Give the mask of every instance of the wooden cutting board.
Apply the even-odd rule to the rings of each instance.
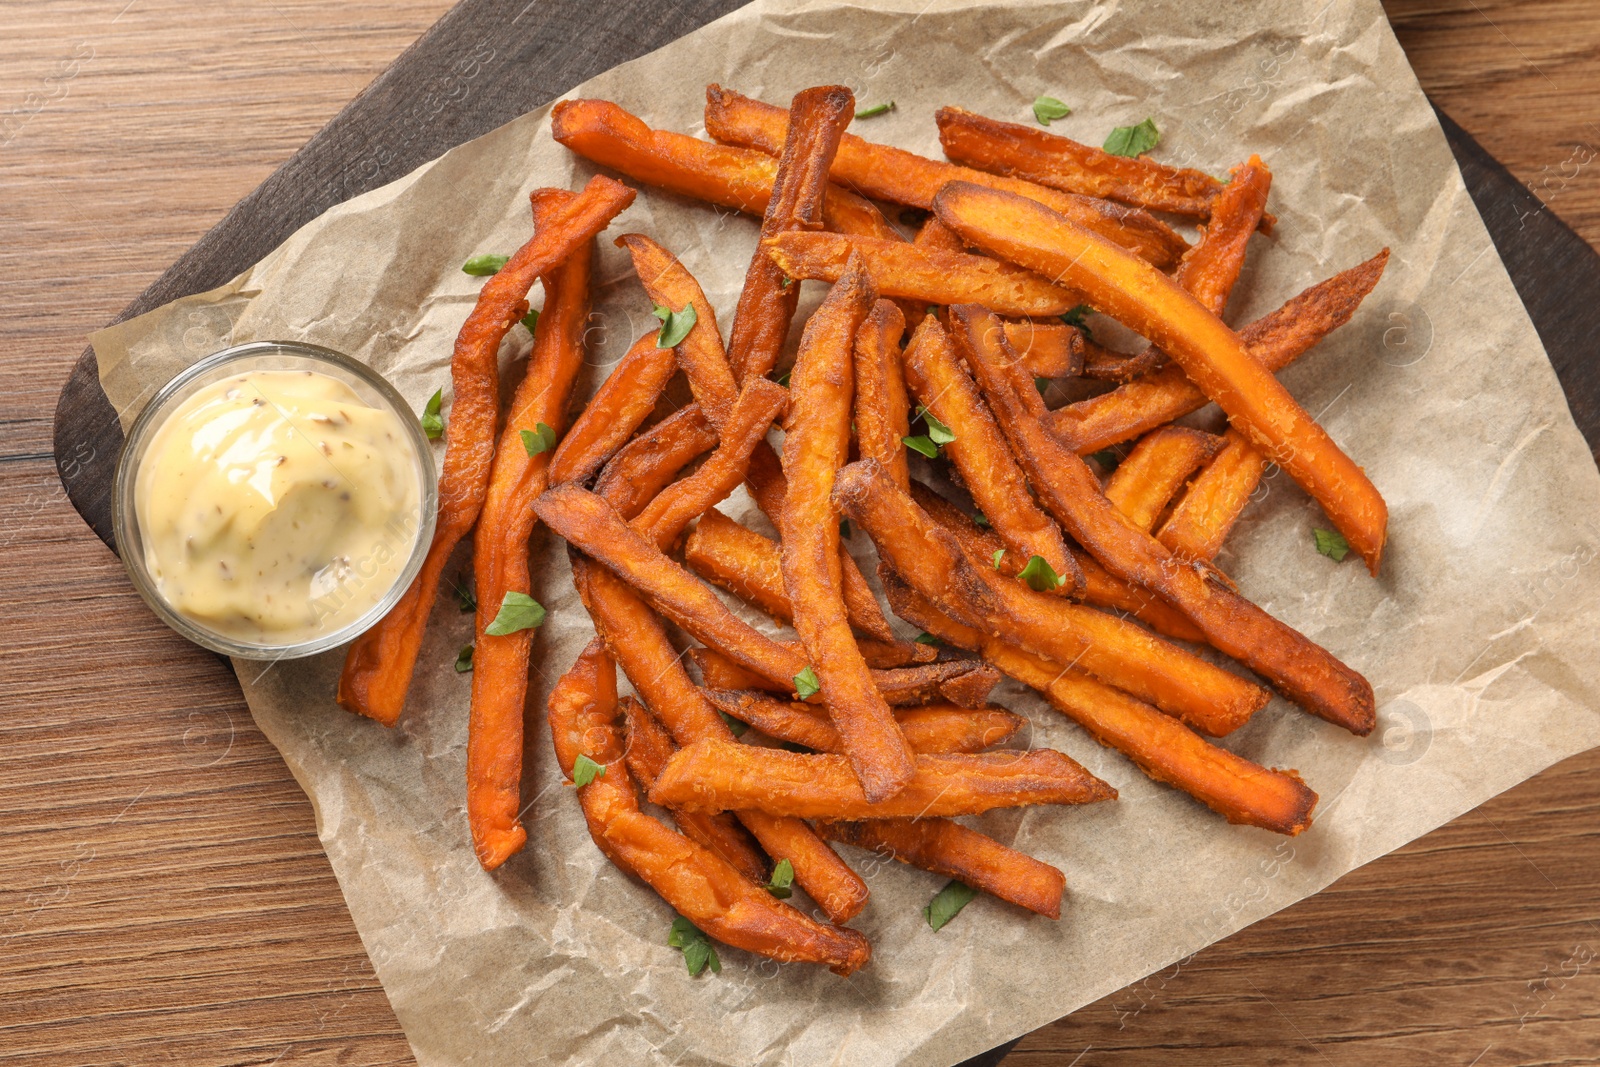
[[[558,0],[533,5],[495,0],[464,0],[393,64],[391,68],[178,261],[118,317],[134,316],[176,298],[220,285],[258,260],[300,226],[334,204],[399,177],[422,163],[551,99],[605,69],[659,47],[739,5],[728,2],[653,2],[647,18],[619,3]],[[1561,378],[1577,421],[1593,448],[1600,444],[1600,378],[1587,355],[1600,322],[1600,262],[1594,252],[1454,123],[1440,115],[1464,176]],[[62,392],[56,417],[55,456],[68,496],[97,534],[110,545],[110,483],[122,433],[99,384],[92,351],[84,352]],[[971,1064],[998,1062],[1004,1048]]]

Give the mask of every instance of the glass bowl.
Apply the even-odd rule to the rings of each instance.
[[[437,491],[432,449],[415,412],[385,379],[362,363],[333,350],[301,342],[269,341],[237,345],[206,357],[179,373],[157,392],[130,427],[113,479],[113,527],[118,550],[135,588],[158,616],[182,636],[208,649],[238,658],[268,660],[310,656],[345,644],[375,624],[403,594],[420,570],[429,546],[437,516]],[[393,413],[405,431],[403,436],[417,481],[418,511],[414,538],[404,564],[382,596],[357,617],[335,628],[285,643],[247,640],[179,611],[164,594],[151,567],[136,505],[135,488],[141,467],[160,428],[184,402],[204,388],[236,374],[272,371],[314,371],[346,384],[366,405]]]

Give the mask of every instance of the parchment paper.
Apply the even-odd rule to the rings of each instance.
[[[611,97],[660,127],[700,131],[703,84],[714,80],[779,102],[809,83],[851,84],[863,106],[894,99],[896,111],[859,124],[865,136],[938,155],[932,111],[946,102],[1025,122],[1039,93],[1074,105],[1056,129],[1097,145],[1111,128],[1154,116],[1163,133],[1157,157],[1220,173],[1255,150],[1273,167],[1277,234],[1256,243],[1228,316],[1245,323],[1311,283],[1391,245],[1396,258],[1356,319],[1282,377],[1368,471],[1391,505],[1391,539],[1381,579],[1315,554],[1309,529],[1326,521],[1286,476],[1269,479],[1220,561],[1248,596],[1365,672],[1380,695],[1380,730],[1361,741],[1277,701],[1224,744],[1268,765],[1297,767],[1323,798],[1314,828],[1293,841],[1225,823],[1178,792],[1158,786],[1015,685],[998,695],[1034,721],[1028,743],[1063,748],[1122,791],[1116,804],[998,814],[976,824],[1067,871],[1070,897],[1057,923],[982,897],[937,934],[919,912],[943,879],[854,852],[874,895],[856,924],[875,944],[873,963],[849,980],[724,949],[722,975],[691,979],[667,939],[670,909],[600,858],[540,734],[533,737],[527,851],[491,876],[474,862],[464,812],[464,738],[470,679],[451,668],[472,623],[447,594],[437,607],[404,720],[393,732],[340,711],[331,700],[340,656],[274,665],[236,664],[251,710],[313,800],[320,834],[376,969],[421,1064],[949,1064],[1064,1015],[1277,910],[1592,743],[1597,716],[1596,552],[1600,481],[1550,366],[1460,179],[1443,137],[1377,3],[1019,3],[981,7],[895,0],[870,10],[835,0],[762,0],[662,50],[598,77],[574,94]],[[551,141],[542,108],[314,221],[237,281],[93,336],[107,393],[127,418],[177,367],[233,341],[301,338],[357,355],[388,375],[418,409],[447,378],[451,342],[481,283],[458,270],[472,253],[513,250],[529,231],[527,191],[542,184],[575,188],[592,168]],[[647,231],[683,257],[727,322],[755,240],[755,222],[647,191],[609,232]],[[538,705],[591,633],[552,537],[538,552],[537,597],[552,610],[536,645]],[[646,324],[651,310],[622,253],[603,240],[589,390]],[[527,335],[516,329],[503,354],[508,366],[525,355]]]

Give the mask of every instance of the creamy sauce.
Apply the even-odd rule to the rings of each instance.
[[[392,411],[368,405],[343,381],[312,371],[244,372],[209,385],[184,401],[156,430],[137,472],[133,496],[148,569],[161,595],[176,612],[228,637],[253,643],[289,645],[339,630],[372,608],[392,587],[412,554],[420,521],[420,486],[407,430]]]

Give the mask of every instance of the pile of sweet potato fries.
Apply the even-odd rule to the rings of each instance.
[[[1247,722],[1276,693],[1359,736],[1374,728],[1373,690],[1359,674],[1243,597],[1212,561],[1271,463],[1301,484],[1375,575],[1386,535],[1386,506],[1372,484],[1273,376],[1351,316],[1382,274],[1387,249],[1237,329],[1221,320],[1253,234],[1270,231],[1268,168],[1253,156],[1224,180],[947,107],[937,115],[948,163],[847,135],[856,102],[844,87],[807,88],[785,110],[711,85],[704,122],[714,142],[656,129],[607,100],[566,100],[551,116],[557,142],[636,183],[761,218],[760,238],[725,343],[715,311],[684,264],[643,233],[619,237],[662,324],[636,341],[570,425],[566,418],[589,312],[594,239],[637,195],[613,177],[593,176],[582,191],[536,190],[533,235],[486,284],[456,343],[438,527],[424,569],[397,608],[349,650],[338,694],[345,707],[392,726],[401,709],[448,556],[472,532],[476,607],[466,804],[478,859],[491,870],[522,848],[523,734],[533,632],[529,540],[538,519],[568,542],[574,582],[598,633],[548,697],[553,746],[599,848],[712,939],[779,960],[816,962],[848,975],[870,958],[867,938],[842,925],[862,910],[868,889],[831,843],[878,851],[1055,919],[1066,882],[1060,871],[953,820],[997,808],[1110,801],[1117,792],[1060,751],[999,749],[1025,722],[987,699],[1002,673],[1031,687],[1100,742],[1228,819],[1293,836],[1308,827],[1317,796],[1294,771],[1264,768],[1211,742]],[[502,420],[496,357],[538,278],[545,292],[525,376]],[[848,523],[872,539],[889,608],[922,635],[898,633],[843,541]],[[831,287],[804,327],[790,375],[775,381],[804,279]],[[741,484],[778,533],[776,541],[714,509]],[[1111,351],[1081,322],[1087,306],[1143,340],[1137,351]],[[794,629],[797,640],[774,640],[741,620],[712,585]],[[1211,402],[1229,423],[1221,435],[1174,422]],[[1064,379],[1104,382],[1054,411],[1043,398]],[[694,402],[667,412],[666,390],[682,371]],[[1116,446],[1122,461],[1106,479],[1084,457]],[[786,903],[792,879],[821,910]],[[1199,227],[1193,244],[1155,211]],[[1204,645],[1258,675],[1222,668]],[[698,643],[682,654],[667,623]],[[948,480],[965,492],[939,494],[925,481]],[[641,790],[677,827],[641,808]],[[878,205],[917,230],[909,240]],[[636,695],[618,697],[619,665]]]

